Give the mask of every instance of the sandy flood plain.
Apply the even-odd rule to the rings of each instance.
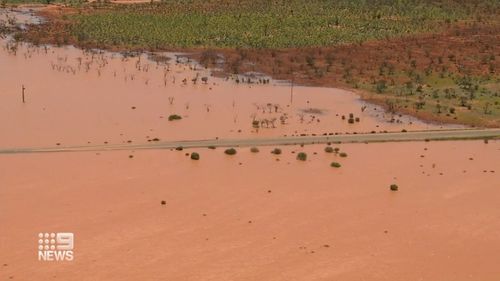
[[[284,147],[280,156],[270,154],[271,148],[262,147],[260,153],[254,154],[247,148],[239,148],[236,156],[225,155],[222,149],[200,149],[201,161],[192,161],[185,154],[193,151],[172,151],[168,150],[58,153],[0,156],[1,185],[0,192],[0,280],[15,280],[432,280],[451,281],[472,280],[493,281],[499,278],[500,238],[500,184],[500,141],[458,141],[452,142],[379,143],[375,144],[343,144],[338,146],[349,155],[345,158],[325,153],[322,145]],[[75,233],[75,260],[71,262],[37,262],[37,233],[67,231]],[[297,161],[293,152],[306,151],[309,157],[307,162]],[[388,186],[393,183],[399,184],[399,191],[391,192]],[[341,162],[339,169],[329,167],[331,161]]]
[[[72,47],[34,47],[27,44],[14,44],[5,39],[0,41],[0,128],[1,133],[0,146],[5,148],[26,147],[39,147],[133,143],[145,143],[154,139],[165,140],[265,137],[273,137],[286,135],[370,132],[433,129],[444,128],[438,124],[427,124],[410,117],[387,114],[379,107],[363,103],[354,93],[338,89],[324,88],[294,87],[292,99],[290,86],[272,81],[268,84],[258,84],[236,83],[236,79],[228,80],[212,77],[209,72],[193,63],[177,63],[174,55],[167,63],[156,63],[145,56],[125,58],[117,53],[86,52]],[[168,118],[172,113],[182,116],[182,120],[169,122]],[[348,123],[350,113],[356,118],[360,118],[360,122]],[[259,121],[259,130],[253,127],[252,120]],[[22,102],[22,90],[25,86],[25,103]],[[207,84],[202,81],[203,77],[209,78]]]

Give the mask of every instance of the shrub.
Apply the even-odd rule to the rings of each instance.
[[[333,162],[329,165],[332,167],[336,168],[340,168],[341,166],[341,164],[337,162]]]
[[[335,153],[338,153],[340,150],[341,149],[337,147],[335,148],[334,149]]]
[[[225,150],[225,154],[230,155],[235,155],[237,153],[236,149],[232,148],[227,149]]]
[[[256,147],[251,147],[250,150],[252,153],[258,153],[259,151],[260,150]]]
[[[277,148],[276,148],[272,150],[271,153],[276,155],[280,155],[282,153],[281,149]]]
[[[334,149],[332,147],[328,146],[326,147],[325,147],[324,151],[327,153],[333,153],[334,151]]]
[[[297,160],[304,161],[308,160],[307,159],[307,154],[303,152],[301,152],[297,154]]]
[[[193,160],[198,160],[200,159],[200,155],[196,152],[192,152],[190,158]]]
[[[252,122],[252,126],[255,128],[259,128],[259,121],[255,120]]]
[[[180,120],[182,119],[182,117],[176,114],[173,114],[169,116],[168,119],[169,121]]]
[[[347,153],[343,152],[342,151],[339,155],[341,157],[345,157],[343,158],[347,157]]]
[[[399,187],[397,186],[399,185],[393,184],[390,185],[390,190],[393,191],[397,191]]]

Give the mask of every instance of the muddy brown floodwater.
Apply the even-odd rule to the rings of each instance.
[[[224,155],[223,149],[115,151],[0,155],[0,280],[315,280],[384,280],[497,281],[500,277],[500,210],[500,140],[357,144],[337,144],[347,157],[325,152],[323,145],[285,146],[281,155],[270,154],[272,147],[260,147],[260,153],[252,153],[249,148],[238,148],[235,156]],[[276,81],[266,84],[248,84],[213,77],[194,63],[176,63],[175,55],[167,64],[153,62],[143,55],[139,58],[104,52],[87,52],[71,47],[37,47],[13,43],[2,39],[0,53],[0,148],[41,147],[129,143],[144,143],[155,140],[178,140],[275,137],[286,135],[439,129],[440,124],[427,124],[406,116],[394,116],[375,106],[363,103],[352,93],[339,89],[294,87],[292,102],[290,86]],[[37,259],[38,235],[42,232],[73,232],[75,236],[74,261],[44,262]],[[298,152],[307,152],[307,161],[296,160]],[[170,114],[182,115],[182,120],[168,121]],[[197,151],[201,160],[191,160],[188,154]],[[350,112],[361,122],[347,123]],[[390,184],[398,184],[399,191],[390,191]],[[331,162],[340,162],[341,168],[330,167]],[[259,130],[253,127],[252,120],[259,121]],[[26,102],[22,102],[23,85]]]
[[[12,155],[0,155],[1,186],[0,193],[0,248],[1,280],[90,280],[403,280],[496,281],[500,275],[498,261],[500,249],[499,172],[500,141],[458,141],[454,142],[355,144],[345,144],[338,146],[349,155],[345,158],[323,152],[324,146],[284,147],[281,156],[270,155],[271,148],[261,148],[260,153],[252,154],[248,148],[240,148],[235,156],[225,155],[222,150],[200,149],[200,161],[189,160],[184,151],[158,151]],[[71,262],[37,262],[37,233],[46,231],[69,231],[75,233],[75,260]],[[300,151],[308,152],[308,162],[296,161],[295,156]],[[399,184],[399,192],[389,191],[389,184]],[[337,169],[329,166],[334,160],[343,166]]]
[[[173,140],[279,136],[288,135],[357,132],[439,129],[440,125],[427,124],[410,117],[391,116],[378,107],[362,103],[356,95],[348,91],[326,88],[294,87],[292,102],[290,86],[273,82],[269,84],[246,84],[210,77],[208,71],[193,70],[195,63],[177,64],[175,58],[167,64],[155,63],[144,56],[125,59],[118,54],[104,53],[91,53],[70,47],[30,47],[24,44],[8,44],[3,40],[0,52],[0,131],[5,132],[0,140],[1,147],[71,145],[75,145],[134,142],[143,143],[150,139]],[[169,122],[168,117],[172,114],[180,115],[184,119]],[[350,113],[359,118],[360,122],[348,123]],[[24,84],[26,102],[22,104],[22,88]],[[253,128],[252,120],[258,121],[260,130]],[[201,81],[202,77],[208,77],[208,84]],[[198,76],[197,83],[191,81]]]

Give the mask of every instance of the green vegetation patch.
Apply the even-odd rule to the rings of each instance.
[[[181,120],[182,118],[182,117],[176,114],[173,114],[169,116],[168,119],[170,121]]]
[[[301,152],[297,154],[297,160],[302,161],[306,161],[307,159],[307,154],[303,152]]]
[[[341,164],[337,162],[332,162],[330,165],[331,167],[336,168],[340,168],[341,166]]]
[[[290,0],[284,1],[250,0],[231,1],[225,0],[167,0],[151,4],[129,5],[91,4],[98,12],[86,12],[69,16],[73,22],[72,33],[79,41],[88,43],[149,48],[206,47],[280,48],[328,46],[340,44],[355,43],[409,34],[434,31],[451,22],[470,19],[490,13],[498,7],[497,1],[462,1],[444,0],[440,1],[420,0],[402,0],[398,1],[380,0],[375,1],[355,0]]]
[[[190,158],[193,160],[199,160],[200,158],[200,157],[199,153],[195,152],[193,152],[192,154],[191,152]]]

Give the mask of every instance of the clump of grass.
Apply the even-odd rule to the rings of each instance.
[[[334,149],[330,146],[326,146],[328,147],[325,147],[324,151],[327,153],[333,153],[334,151]]]
[[[251,147],[250,150],[252,153],[258,153],[259,151],[260,150],[256,147]]]
[[[332,162],[330,165],[331,167],[336,168],[340,168],[341,166],[341,164],[337,162]]]
[[[282,152],[282,150],[278,148],[276,148],[272,150],[271,153],[276,155],[280,155]]]
[[[301,152],[297,154],[297,160],[302,161],[306,161],[307,159],[307,154],[303,152]]]
[[[391,184],[390,186],[390,190],[393,191],[398,191],[399,188],[397,184]]]
[[[228,155],[235,155],[237,153],[236,149],[232,148],[228,148],[230,149],[226,149],[224,153]]]
[[[173,114],[169,116],[168,119],[170,121],[181,120],[182,118],[181,116],[176,114]]]
[[[260,122],[256,120],[255,120],[251,122],[253,123],[252,124],[253,128],[259,128]]]
[[[200,158],[200,157],[199,153],[195,152],[192,152],[190,158],[193,160],[199,160]]]
[[[342,152],[338,154],[340,155],[339,156],[344,158],[348,156],[347,153],[343,152]]]

